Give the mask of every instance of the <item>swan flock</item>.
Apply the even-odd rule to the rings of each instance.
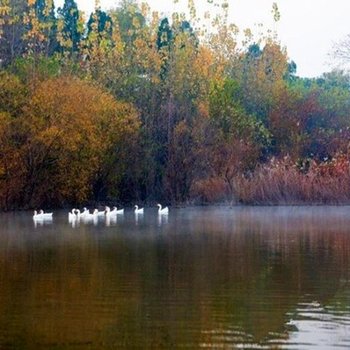
[[[113,218],[117,218],[118,215],[124,215],[124,209],[119,209],[115,207],[111,210],[110,206],[106,206],[104,211],[100,211],[96,209],[90,214],[90,210],[84,207],[82,211],[78,209],[74,208],[68,213],[68,218],[69,222],[73,221],[77,219],[90,220],[95,220],[100,217]],[[33,217],[34,220],[53,220],[53,213],[46,213],[42,210],[39,211],[39,214],[35,209]],[[169,215],[169,208],[165,207],[163,208],[161,204],[157,204],[158,210],[158,215]],[[139,208],[138,205],[134,205],[134,211],[135,215],[140,215],[144,214],[144,208]]]

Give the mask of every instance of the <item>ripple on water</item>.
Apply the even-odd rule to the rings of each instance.
[[[288,346],[294,344],[296,349],[302,344],[304,349],[329,349],[334,347],[348,349],[350,348],[350,340],[349,336],[350,332],[350,314],[348,310],[338,311],[331,306],[323,307],[319,302],[311,302],[309,303],[299,303],[294,316],[288,323],[287,326],[289,326],[293,329],[290,333],[288,342]]]

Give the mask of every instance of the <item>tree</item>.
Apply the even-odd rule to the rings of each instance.
[[[106,33],[111,37],[112,35],[113,25],[111,17],[105,12],[98,8],[97,8],[94,13],[91,13],[89,20],[87,23],[88,37],[91,32],[95,30],[100,34],[105,32]]]
[[[12,62],[16,58],[21,56],[25,51],[25,44],[23,39],[26,29],[23,23],[24,15],[27,11],[28,8],[26,0],[1,0],[0,3],[0,66],[6,66]]]
[[[237,69],[233,75],[242,87],[242,94],[244,107],[248,113],[257,116],[259,120],[266,124],[267,122],[269,111],[274,102],[274,97],[286,84],[285,79],[288,69],[288,62],[286,52],[279,44],[269,39],[262,50],[255,44],[250,46],[247,52],[242,56]]]
[[[38,206],[50,203],[50,205],[61,205],[67,202],[80,203],[92,197],[98,183],[108,190],[105,195],[118,193],[119,184],[125,180],[125,162],[133,162],[130,153],[133,138],[138,134],[138,118],[135,109],[130,105],[116,101],[111,95],[90,83],[69,77],[52,78],[38,83],[18,110],[18,114],[15,118],[6,111],[11,111],[14,106],[10,106],[0,113],[3,123],[0,133],[0,139],[4,152],[0,156],[2,176],[0,178],[1,187],[0,196],[7,204],[10,197],[12,205],[24,207]],[[8,92],[15,92],[13,87],[17,84],[16,79],[11,78],[6,85]],[[7,92],[2,99],[6,103]]]
[[[346,67],[348,67],[350,60],[350,35],[349,33],[346,37],[334,44],[332,55],[341,65],[343,65]]]
[[[78,53],[80,43],[82,38],[83,29],[81,15],[78,9],[77,3],[73,0],[65,0],[63,7],[58,9],[59,18],[58,19],[58,39],[62,52],[66,52],[72,55]]]
[[[36,12],[38,20],[42,24],[44,34],[46,38],[46,46],[44,52],[46,56],[52,55],[58,48],[57,37],[57,19],[55,13],[55,8],[53,0],[36,0],[35,5]]]
[[[160,23],[157,34],[157,47],[160,52],[160,54],[162,62],[161,75],[161,79],[165,79],[167,75],[167,73],[169,69],[168,64],[169,66],[169,61],[171,49],[171,47],[173,43],[173,33],[171,28],[169,24],[168,18],[164,18]]]
[[[116,18],[122,41],[127,45],[131,45],[137,37],[137,33],[146,25],[146,20],[137,4],[135,0],[123,0],[120,5],[113,13]]]
[[[165,47],[168,51],[170,48],[171,43],[173,39],[173,33],[171,28],[169,22],[168,18],[163,18],[165,19],[162,19],[159,25],[157,35],[157,46],[158,50],[165,49]]]

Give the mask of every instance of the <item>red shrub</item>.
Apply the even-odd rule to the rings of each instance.
[[[350,165],[349,156],[340,154],[331,160],[327,160],[320,162],[311,161],[299,166],[292,162],[290,158],[286,157],[280,160],[272,159],[269,163],[259,167],[251,176],[237,176],[234,180],[233,184],[236,200],[248,204],[298,204],[303,203],[324,204],[328,203],[335,204],[339,204],[350,203]]]

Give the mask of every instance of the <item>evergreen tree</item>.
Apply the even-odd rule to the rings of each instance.
[[[57,19],[55,13],[55,8],[53,0],[37,0],[35,4],[36,14],[37,19],[41,22],[43,27],[43,31],[47,39],[46,52],[47,55],[51,55],[55,51],[56,51],[58,47],[57,38]]]
[[[112,35],[112,29],[113,25],[111,17],[105,12],[100,10],[101,9],[97,9],[94,13],[91,13],[88,23],[87,22],[88,36],[93,30],[93,26],[97,24],[97,31],[99,34],[104,33],[108,35],[110,38]]]
[[[80,42],[82,38],[82,34],[79,28],[80,22],[80,16],[77,4],[74,0],[65,0],[63,8],[58,9],[59,18],[61,22],[60,29],[60,44],[63,52],[64,48],[69,49],[72,54],[78,51]]]
[[[171,28],[169,24],[168,18],[164,18],[161,22],[158,28],[157,39],[157,47],[160,52],[162,59],[162,65],[160,74],[162,81],[166,78],[168,70],[169,70],[169,61],[170,57],[169,57],[171,49],[171,46],[173,42],[173,33]]]
[[[157,39],[157,46],[158,50],[164,49],[165,48],[169,50],[173,37],[173,33],[171,27],[170,27],[168,18],[164,18],[161,22],[158,28]]]

